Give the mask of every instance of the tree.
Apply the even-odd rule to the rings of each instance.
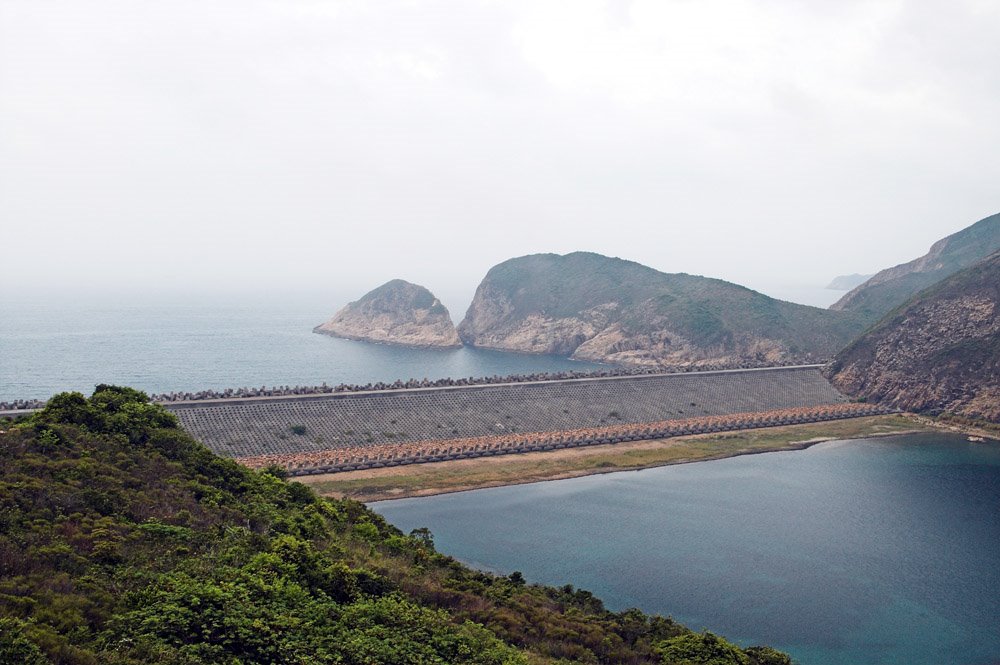
[[[428,527],[421,527],[412,530],[409,535],[422,543],[422,545],[431,550],[434,550],[434,546],[433,535]]]

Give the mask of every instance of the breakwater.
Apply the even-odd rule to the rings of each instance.
[[[633,375],[464,386],[239,399],[200,400],[165,404],[189,432],[219,454],[243,460],[274,456],[290,461],[296,456],[317,454],[349,456],[353,463],[359,455],[378,462],[384,454],[406,459],[399,446],[410,443],[423,451],[436,442],[491,438],[484,450],[495,444],[503,448],[509,442],[556,432],[577,432],[590,429],[641,426],[664,422],[843,405],[867,416],[869,407],[853,406],[822,377],[817,366],[650,375]],[[298,462],[288,463],[299,470],[306,468]]]

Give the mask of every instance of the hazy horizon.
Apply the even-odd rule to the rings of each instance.
[[[1000,86],[1000,5],[977,0],[949,3],[946,22],[929,3],[884,0],[812,6],[750,0],[599,2],[437,2],[415,3],[52,0],[0,0],[0,212],[6,251],[0,266],[0,285],[5,293],[75,298],[249,294],[262,298],[329,293],[330,311],[393,277],[430,287],[458,319],[488,268],[515,255],[592,251],[639,262],[665,272],[684,272],[725,279],[787,300],[795,290],[819,289],[839,274],[869,273],[921,256],[933,242],[999,210]]]

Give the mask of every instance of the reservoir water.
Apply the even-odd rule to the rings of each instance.
[[[473,565],[506,574],[519,569],[529,581],[590,589],[615,611],[631,607],[671,615],[692,628],[712,630],[745,644],[767,643],[787,651],[802,665],[989,665],[1000,661],[1000,443],[971,443],[956,435],[912,435],[880,439],[825,443],[809,449],[413,499],[380,502],[371,506],[405,531],[424,526],[432,529],[438,549]]]

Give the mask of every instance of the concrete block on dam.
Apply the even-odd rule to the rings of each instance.
[[[554,432],[581,428],[643,423],[844,403],[849,401],[824,379],[816,366],[576,379],[488,385],[259,398],[204,400],[166,404],[189,432],[219,454],[238,458],[272,454],[296,454],[418,441],[443,440],[533,432]]]

